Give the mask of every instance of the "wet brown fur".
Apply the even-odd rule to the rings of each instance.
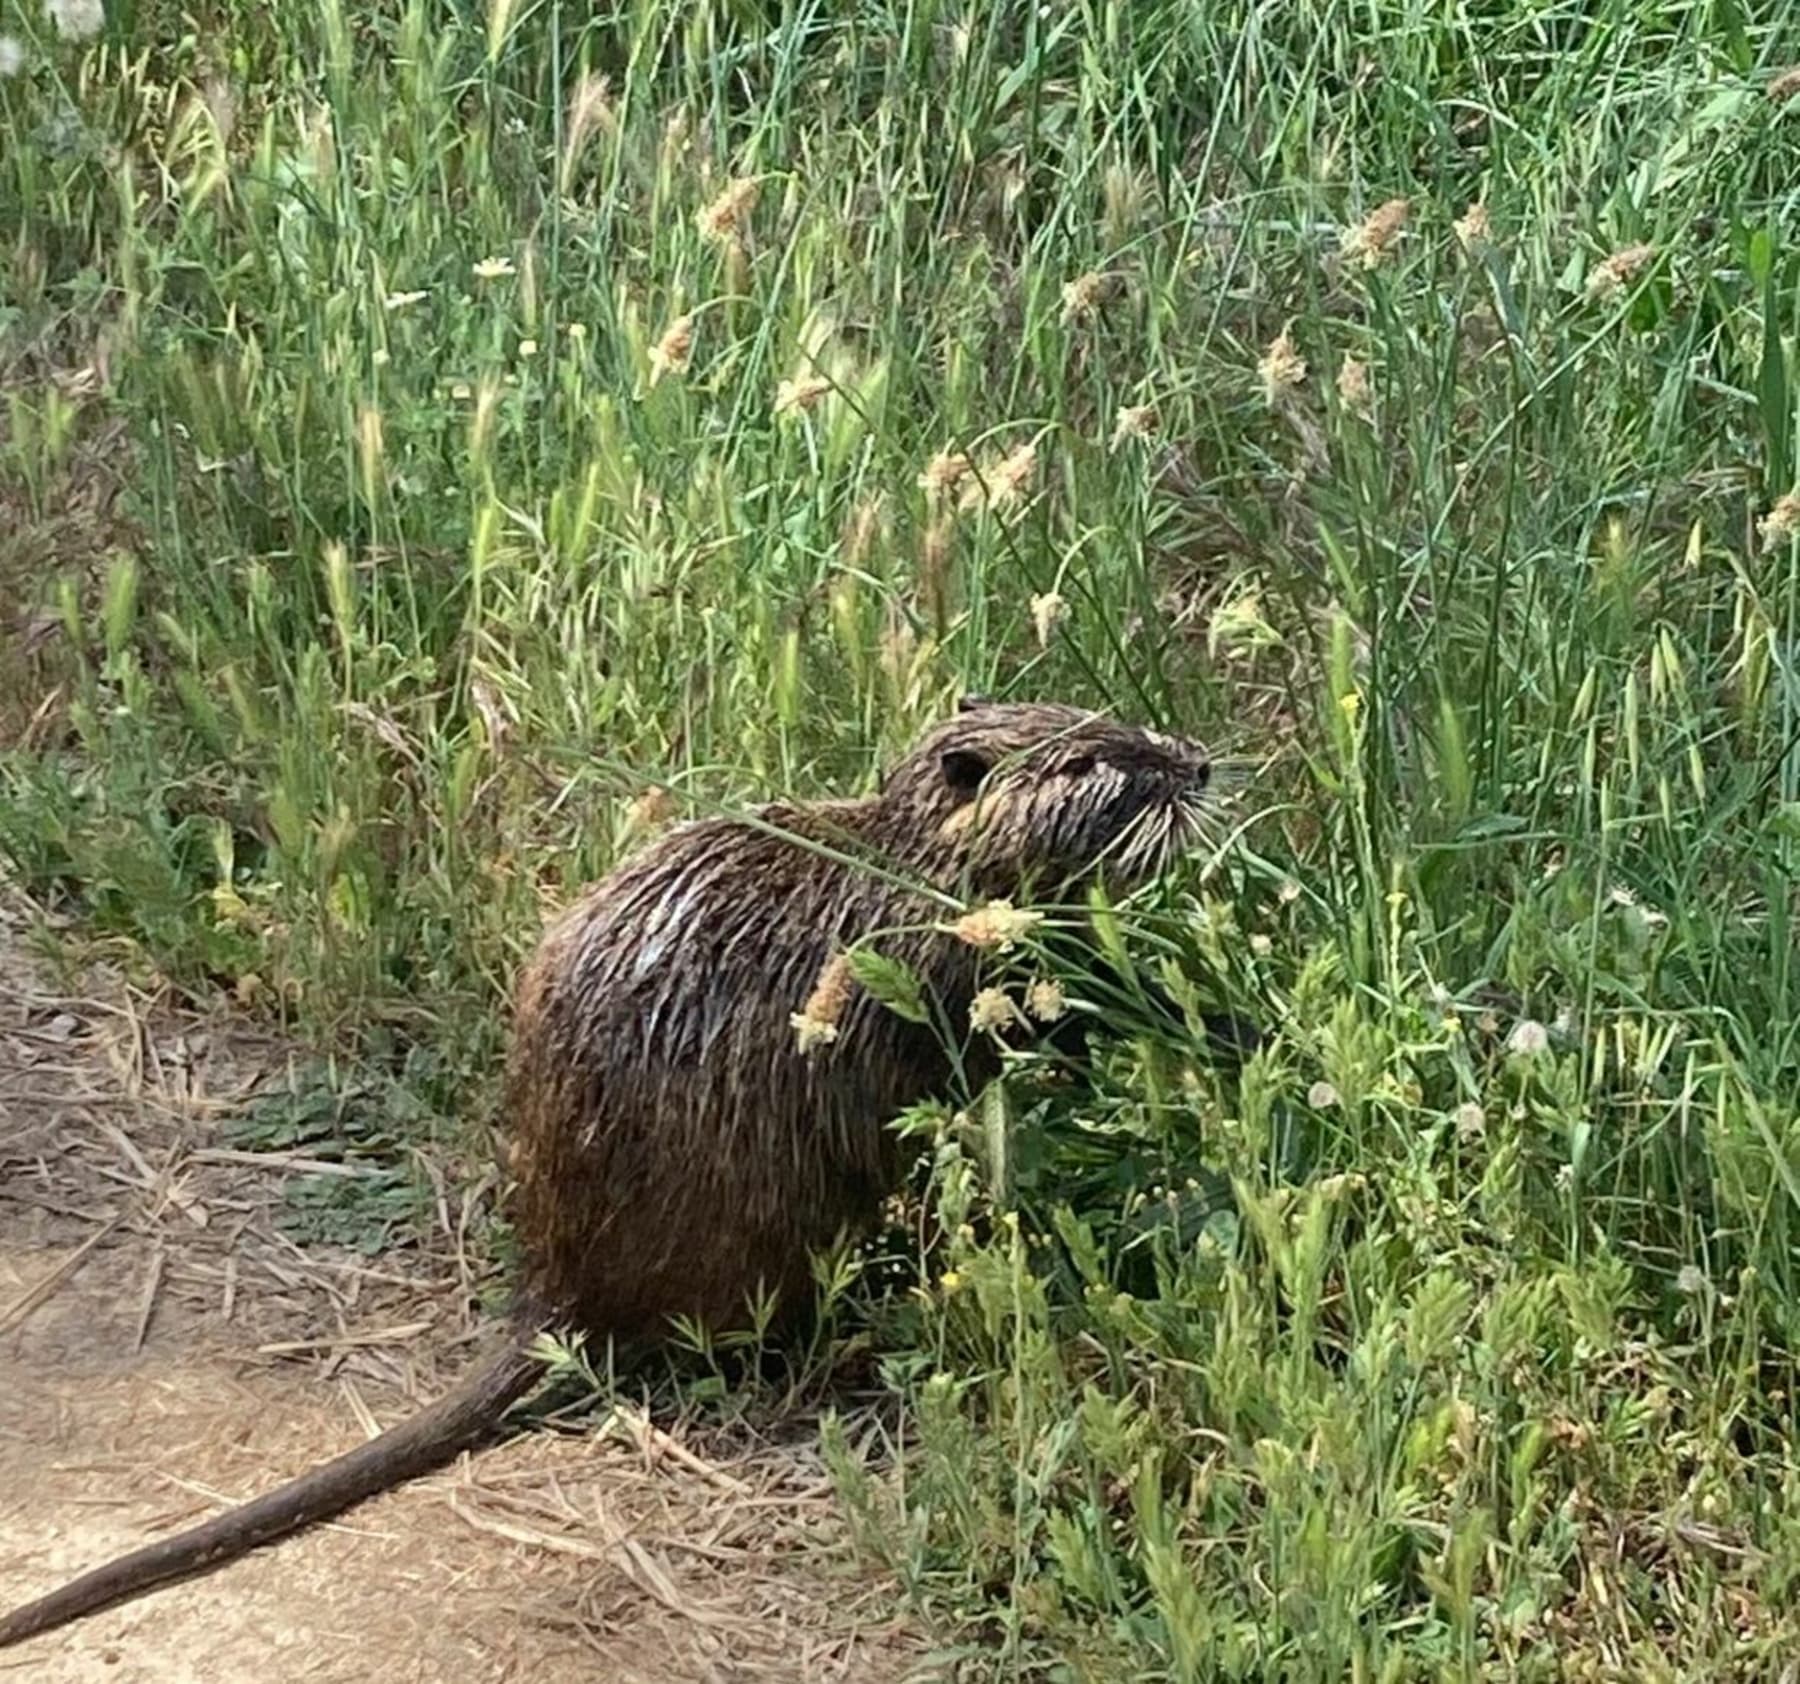
[[[1209,767],[1202,749],[1062,705],[973,703],[933,730],[867,799],[766,806],[747,819],[709,818],[674,827],[592,888],[550,927],[519,981],[503,1113],[511,1136],[512,1214],[523,1258],[517,1305],[503,1348],[451,1394],[366,1444],[260,1498],[105,1565],[0,1620],[0,1647],[244,1553],[443,1463],[481,1438],[542,1375],[531,1345],[548,1328],[630,1340],[655,1337],[675,1315],[720,1325],[742,1321],[752,1296],[772,1290],[790,1304],[809,1296],[810,1251],[869,1221],[901,1170],[888,1120],[951,1082],[954,1061],[933,1028],[911,1023],[854,988],[829,1042],[802,1054],[791,1023],[833,955],[865,936],[920,975],[945,1031],[965,1037],[965,1078],[979,1082],[993,1066],[987,1040],[967,1036],[980,956],[943,929],[945,902],[1073,891],[1100,870],[1118,887],[1150,877],[1196,834]]]

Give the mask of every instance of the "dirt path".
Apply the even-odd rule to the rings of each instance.
[[[12,1606],[113,1555],[312,1465],[432,1395],[470,1358],[483,1330],[464,1324],[455,1245],[368,1259],[294,1247],[273,1222],[291,1165],[220,1158],[218,1124],[287,1068],[286,1050],[228,1020],[198,1020],[139,994],[102,969],[60,988],[29,955],[18,905],[0,893],[0,1605]],[[852,1565],[811,1434],[787,1444],[669,1441],[624,1430],[605,1436],[534,1432],[193,1583],[170,1588],[0,1655],[0,1673],[44,1684],[335,1684],[359,1681],[619,1680],[623,1684],[926,1680],[919,1639],[890,1618],[891,1592]]]

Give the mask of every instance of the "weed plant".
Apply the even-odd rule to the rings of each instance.
[[[171,978],[284,1016],[324,1043],[413,1049],[452,1095],[493,1063],[506,981],[552,904],[686,807],[859,788],[963,689],[1085,700],[1198,735],[1256,763],[1232,842],[1107,922],[1127,971],[1256,1018],[1269,1039],[1239,1076],[1220,1075],[1192,1031],[1062,974],[1068,1010],[1102,1010],[1115,1034],[1072,1085],[1030,1058],[975,1104],[909,1119],[932,1161],[937,1240],[910,1260],[918,1289],[871,1312],[905,1427],[886,1475],[826,1428],[845,1503],[970,1679],[1778,1679],[1800,1651],[1800,1465],[1792,1445],[1800,1183],[1794,884],[1800,856],[1800,502],[1794,501],[1800,120],[1792,17],[1735,0],[1370,3],[625,0],[611,7],[389,0],[362,7],[6,0],[0,10],[0,487],[8,640],[0,650],[0,845],[23,879]]]

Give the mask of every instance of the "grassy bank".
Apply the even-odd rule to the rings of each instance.
[[[668,810],[859,786],[962,689],[1087,700],[1200,735],[1257,763],[1238,844],[1152,897],[1127,949],[1277,1032],[1237,1082],[1165,1028],[1124,1038],[1073,1091],[1021,1070],[971,1118],[927,1120],[946,1236],[875,1329],[909,1424],[898,1479],[866,1480],[837,1445],[845,1498],[977,1678],[1773,1678],[1795,1645],[1800,1473],[1791,1445],[1800,1169],[1792,881],[1800,857],[1795,460],[1800,104],[1769,91],[1800,45],[1731,1],[1681,6],[694,5],[119,6],[89,42],[9,0],[23,68],[0,82],[1,586],[15,611],[0,656],[0,845],[26,883],[159,970],[391,1066],[426,1102],[389,1120],[400,1135],[472,1109],[499,1048],[498,1002],[544,911]]]

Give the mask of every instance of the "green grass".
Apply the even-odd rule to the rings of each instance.
[[[1161,891],[1122,936],[1135,962],[1258,1016],[1274,1039],[1235,1083],[1165,1028],[1127,1036],[1072,1090],[1019,1069],[968,1118],[923,1118],[943,1232],[915,1297],[869,1310],[905,1425],[896,1475],[870,1478],[832,1434],[845,1502],[972,1679],[1774,1678],[1800,1641],[1800,1461],[1791,1447],[1800,1271],[1800,1017],[1792,920],[1800,838],[1800,550],[1757,524],[1795,483],[1800,109],[1762,91],[1800,46],[1778,11],[1714,4],[916,4],[344,5],[122,4],[85,49],[6,0],[31,62],[1,87],[1,583],[33,632],[0,649],[0,845],[24,877],[186,987],[230,989],[330,1044],[430,1068],[430,1112],[473,1113],[499,1048],[499,1003],[543,907],[617,858],[648,782],[706,804],[857,787],[964,688],[1102,702],[1262,759],[1240,845]],[[1036,442],[1024,502],[948,515],[917,484],[942,449],[991,462]],[[1399,195],[1412,215],[1383,263],[1342,262],[1339,234]],[[736,243],[708,239],[699,216],[738,177],[759,183]],[[1271,405],[1258,364],[1285,326],[1306,377]],[[691,312],[689,364],[652,381],[654,347]],[[782,381],[829,379],[814,408],[776,412]],[[1605,258],[1654,247],[1614,290],[1588,286]],[[1122,407],[1154,405],[1151,436],[1113,438]],[[1041,644],[1032,599],[1056,592],[1068,614]],[[1479,199],[1491,234],[1466,245],[1452,225]],[[1071,312],[1065,287],[1098,273],[1106,296]],[[1367,367],[1367,405],[1342,391],[1346,358]]]

